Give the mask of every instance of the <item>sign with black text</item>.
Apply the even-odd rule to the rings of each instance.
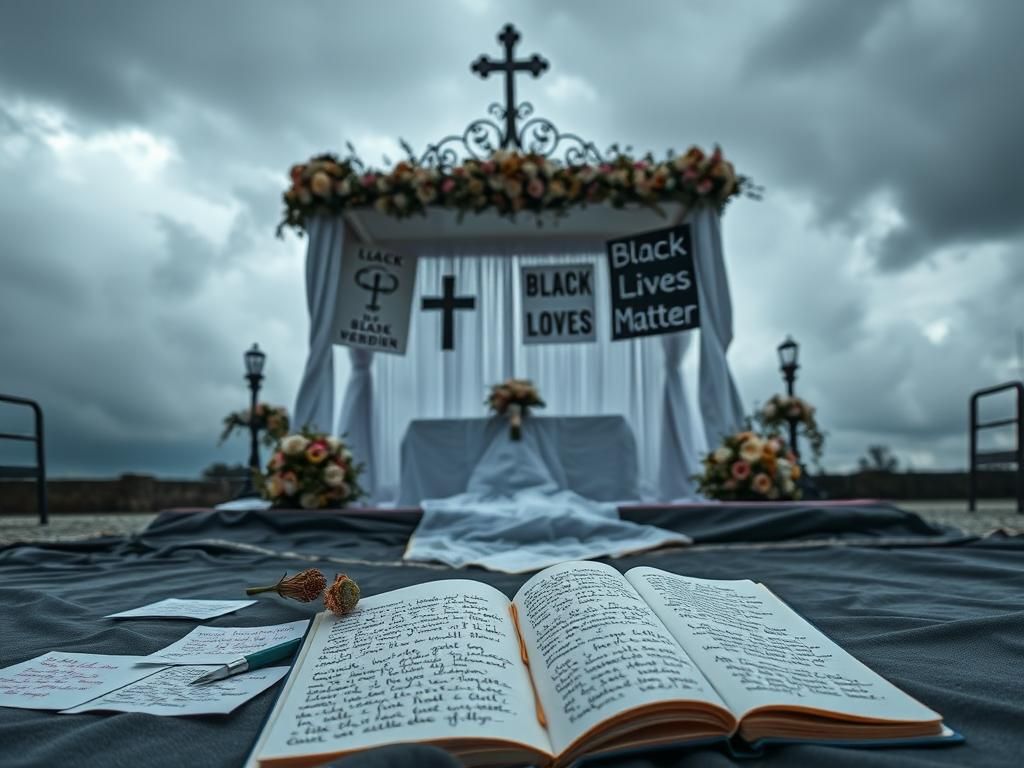
[[[674,227],[643,233],[606,242],[610,275],[612,319],[612,340],[618,340],[676,332],[699,327],[700,319],[697,283],[693,254],[691,229],[689,223]]]
[[[339,281],[337,307],[331,336],[334,343],[401,355],[405,353],[407,342],[417,264],[415,257],[367,246],[350,247],[343,256]]]
[[[521,284],[523,323],[523,344],[568,343],[594,341],[596,337],[594,283],[594,267],[589,264],[566,265],[522,266],[521,271]]]

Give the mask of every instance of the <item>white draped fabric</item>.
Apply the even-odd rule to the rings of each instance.
[[[518,573],[533,571],[568,560],[591,559],[606,556],[617,557],[667,545],[685,545],[693,542],[683,534],[621,520],[615,505],[588,500],[568,489],[555,476],[561,473],[546,455],[536,425],[528,421],[523,428],[523,440],[511,441],[507,430],[499,430],[481,455],[469,479],[465,492],[443,499],[422,501],[423,516],[407,547],[403,558],[414,561],[438,561],[457,568],[473,565],[496,571]]]
[[[391,244],[394,249],[420,256],[407,354],[402,356],[364,352],[352,356],[353,368],[336,431],[347,435],[355,454],[375,473],[362,479],[375,502],[397,497],[400,442],[410,421],[416,418],[455,418],[485,415],[484,401],[489,385],[510,376],[531,378],[539,387],[550,415],[622,414],[637,437],[641,491],[646,498],[681,499],[694,495],[689,477],[699,470],[697,455],[707,447],[706,433],[713,441],[742,425],[742,405],[725,357],[732,338],[732,314],[717,215],[707,210],[691,215],[702,315],[699,367],[699,413],[697,419],[687,394],[697,382],[688,381],[686,358],[694,332],[616,342],[610,340],[609,276],[603,242],[560,239],[556,227],[547,238],[536,235],[518,240],[460,241]],[[519,269],[523,264],[594,263],[598,338],[594,344],[522,345]],[[296,405],[296,423],[329,424],[333,405],[333,373],[328,335],[333,311],[344,229],[340,220],[312,221],[306,271],[311,322],[310,355]],[[440,295],[443,275],[455,275],[457,295],[475,297],[476,309],[456,311],[454,351],[441,351],[441,311],[421,311],[421,298]]]
[[[307,425],[321,431],[330,431],[334,414],[334,379],[333,346],[331,337],[332,323],[335,312],[342,255],[345,236],[345,227],[342,218],[317,216],[310,221],[308,227],[309,239],[306,258],[306,284],[307,306],[310,321],[309,332],[309,353],[297,396],[292,419],[293,428],[297,429]]]

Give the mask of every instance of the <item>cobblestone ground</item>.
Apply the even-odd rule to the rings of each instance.
[[[156,517],[152,514],[128,513],[51,515],[49,526],[39,526],[37,516],[0,516],[0,545],[16,542],[55,541],[73,541],[108,535],[124,535],[140,531]],[[1014,534],[1024,534],[1024,514],[1017,514],[1012,500],[981,502],[979,511],[972,513],[966,512],[966,502],[958,500],[943,501],[910,501],[898,503],[902,508],[916,512],[928,520],[959,528],[969,533],[984,534],[1000,528]]]

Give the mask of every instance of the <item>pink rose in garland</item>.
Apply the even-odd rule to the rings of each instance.
[[[300,433],[286,435],[281,438],[267,466],[267,472],[258,478],[262,496],[271,501],[274,507],[314,509],[329,508],[341,508],[365,495],[358,482],[363,466],[355,463],[351,452],[342,440],[330,435],[304,430]]]

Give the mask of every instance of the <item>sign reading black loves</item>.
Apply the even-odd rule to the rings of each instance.
[[[699,303],[690,224],[643,233],[606,242],[611,280],[612,340],[618,340],[676,332],[699,327],[700,322]]]
[[[589,264],[570,265],[522,266],[521,273],[523,323],[522,330],[523,344],[566,343],[595,341],[596,336],[594,282],[594,268]]]

